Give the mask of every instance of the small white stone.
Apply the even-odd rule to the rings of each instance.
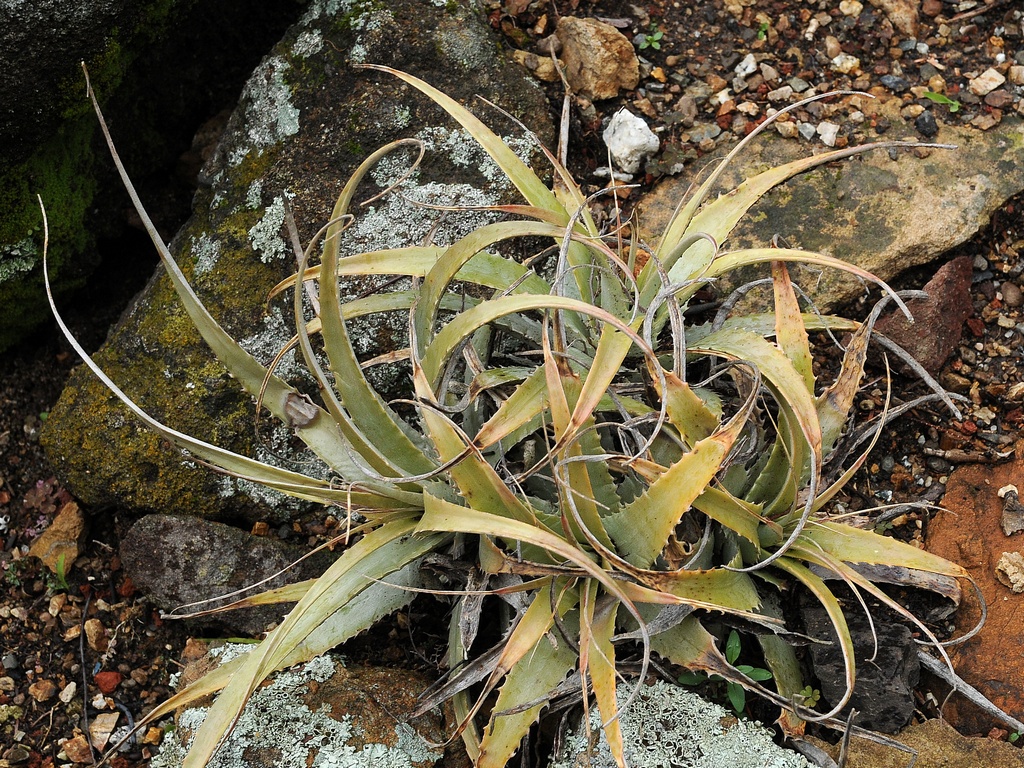
[[[995,574],[999,582],[1008,587],[1015,593],[1024,593],[1024,555],[1020,552],[1003,552],[995,568]]]
[[[58,697],[61,702],[68,705],[75,697],[77,693],[77,685],[75,681],[70,681],[59,693]]]
[[[844,15],[850,17],[855,17],[859,16],[863,9],[863,4],[857,0],[842,0],[839,5],[840,12]]]
[[[836,140],[840,126],[837,124],[826,121],[822,121],[817,127],[817,132],[825,145],[831,147],[835,146]]]
[[[757,69],[757,63],[754,54],[751,53],[746,55],[735,68],[734,71],[737,75],[744,78],[754,73]]]
[[[774,102],[788,102],[792,96],[794,92],[793,88],[787,84],[777,89],[769,91],[767,94],[769,101]]]
[[[831,60],[831,68],[836,71],[842,74],[851,74],[860,71],[860,61],[858,58],[846,53],[840,53]]]
[[[660,141],[644,120],[623,108],[614,115],[602,135],[614,162],[619,168],[628,173],[634,173],[639,170],[644,160],[657,152],[660,147]]]

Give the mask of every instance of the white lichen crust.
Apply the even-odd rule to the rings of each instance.
[[[720,706],[706,701],[697,695],[680,687],[659,681],[645,687],[623,711],[620,718],[627,765],[631,768],[809,768],[804,756],[778,746],[773,742],[771,732],[756,723],[738,719]],[[587,753],[588,735],[586,730],[569,734],[561,753],[549,768],[614,768],[615,764],[604,736],[591,751],[592,762],[588,763]],[[623,684],[618,687],[618,706],[625,707],[632,686]],[[600,716],[595,706],[591,714],[590,726],[593,731],[601,726]]]
[[[322,704],[314,712],[303,701],[311,683],[321,685],[328,682],[336,672],[337,658],[326,656],[317,658],[293,670],[280,673],[270,683],[253,694],[233,731],[208,764],[208,768],[248,768],[253,765],[254,755],[273,756],[275,765],[317,768],[411,768],[435,763],[443,754],[430,746],[427,740],[406,723],[395,723],[395,746],[378,743],[365,743],[359,736],[358,714],[331,715],[330,704]],[[160,752],[151,762],[151,768],[177,768],[181,763],[194,735],[205,719],[209,709],[199,707],[186,710],[178,716],[176,732],[166,738]],[[184,745],[179,738],[182,734],[188,737]]]

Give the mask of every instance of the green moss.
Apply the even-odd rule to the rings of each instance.
[[[5,348],[48,315],[41,272],[43,229],[38,197],[46,207],[49,228],[49,261],[51,278],[60,292],[80,286],[86,270],[78,259],[93,244],[93,236],[84,225],[86,214],[93,201],[97,187],[93,172],[94,160],[90,144],[95,127],[90,122],[80,119],[64,126],[40,151],[24,162],[0,172],[0,209],[5,212],[0,224],[0,349]]]

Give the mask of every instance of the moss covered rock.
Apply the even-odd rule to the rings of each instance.
[[[217,151],[201,173],[207,184],[196,196],[193,216],[172,242],[172,252],[215,318],[259,359],[268,363],[292,335],[287,300],[266,313],[265,298],[273,286],[296,268],[282,229],[286,207],[292,211],[302,239],[308,241],[328,218],[336,196],[356,165],[378,147],[399,137],[418,136],[428,148],[427,161],[403,184],[402,195],[391,195],[359,208],[357,223],[345,233],[343,252],[453,240],[487,219],[455,216],[404,202],[402,197],[440,204],[486,204],[513,197],[496,166],[435,105],[394,78],[353,68],[363,61],[384,64],[413,73],[467,104],[480,94],[523,119],[548,140],[552,134],[544,94],[501,54],[491,32],[466,5],[415,0],[379,2],[327,0],[315,3],[252,73]],[[181,456],[139,425],[88,371],[79,370],[50,414],[44,440],[52,461],[75,493],[87,502],[226,518],[288,518],[298,507],[251,484],[182,463]],[[184,432],[265,460],[290,452],[291,434],[262,425],[254,438],[254,406],[206,348],[161,273],[138,299],[96,358],[111,377],[156,418]],[[350,331],[359,353],[367,356],[404,346],[405,318],[397,317],[384,322],[356,324]],[[390,156],[372,175],[366,197],[397,180],[412,157]],[[349,297],[375,289],[379,284],[368,282],[343,286]],[[492,115],[500,133],[518,134],[517,127],[499,115]],[[303,381],[289,354],[278,373]],[[378,370],[376,382],[387,390],[396,371]],[[527,139],[509,139],[528,156],[536,149]],[[312,473],[318,469],[295,456],[290,466]]]
[[[0,319],[0,350],[7,348],[48,317],[41,274],[42,226],[38,198],[45,204],[49,221],[51,278],[62,295],[82,285],[98,263],[97,238],[116,236],[130,224],[122,213],[129,203],[107,161],[85,90],[80,61],[87,62],[95,88],[107,106],[109,118],[125,133],[121,149],[137,175],[161,190],[164,197],[187,187],[173,178],[174,165],[202,121],[229,103],[258,57],[302,11],[299,5],[275,4],[255,9],[240,0],[157,0],[86,3],[69,0],[5,3],[0,9],[0,83],[4,97],[0,109]],[[170,215],[177,227],[187,214],[187,194]]]

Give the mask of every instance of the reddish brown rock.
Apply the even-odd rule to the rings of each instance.
[[[99,671],[94,677],[94,681],[101,692],[106,695],[112,694],[117,688],[124,678],[118,671]]]
[[[639,83],[639,64],[632,44],[623,34],[609,24],[592,19],[584,19],[566,16],[559,20],[556,33],[563,46],[562,58],[565,68],[565,74],[571,88],[576,94],[592,100],[608,99],[617,96],[620,90],[632,90]]]
[[[1002,465],[964,465],[950,475],[943,504],[945,508],[929,524],[926,541],[928,550],[959,563],[970,571],[988,607],[988,620],[978,635],[964,643],[948,649],[957,673],[1002,709],[1017,716],[1024,710],[1024,657],[1021,620],[1024,616],[1024,594],[1016,593],[998,581],[996,568],[1004,552],[1024,549],[1024,532],[1007,536],[1000,525],[1006,498],[999,498],[999,490],[1010,483],[1024,488],[1024,460]],[[963,732],[985,734],[997,722],[959,697],[953,696],[942,712],[949,722]],[[963,606],[956,616],[957,634],[963,634],[976,624],[980,615],[977,601],[971,591],[964,589]]]
[[[92,764],[94,761],[93,755],[89,743],[84,735],[79,733],[72,738],[64,742],[62,746],[62,750],[69,760],[75,763],[83,763]]]
[[[907,303],[915,322],[911,324],[900,311],[895,310],[881,317],[874,328],[902,346],[930,373],[935,375],[960,342],[964,322],[972,313],[970,290],[972,267],[972,258],[964,255],[943,265],[922,289],[928,294],[928,299],[917,299]]]

